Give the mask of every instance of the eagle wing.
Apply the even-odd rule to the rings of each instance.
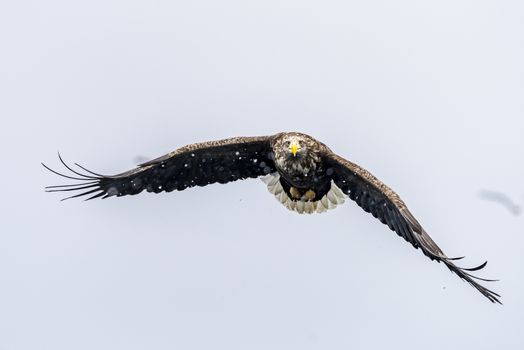
[[[455,265],[453,261],[462,258],[448,258],[414,217],[400,197],[391,189],[380,181],[367,170],[327,150],[325,158],[327,169],[334,182],[350,199],[354,201],[365,211],[370,213],[416,248],[420,248],[424,254],[432,260],[444,263],[449,269],[471,285],[492,302],[501,303],[499,299],[500,295],[479,284],[476,280],[493,281],[474,276],[470,272],[479,270],[485,267],[487,262],[472,268],[463,268]]]
[[[75,169],[66,164],[59,155],[60,161],[72,174],[66,175],[58,172],[43,164],[48,170],[63,177],[81,182],[69,185],[49,186],[45,189],[50,192],[71,192],[76,193],[64,199],[89,196],[86,200],[101,197],[134,195],[144,191],[158,193],[164,191],[182,190],[195,186],[204,186],[214,183],[224,183],[249,178],[255,178],[276,171],[273,159],[273,154],[270,143],[272,136],[263,136],[259,137],[240,137],[187,145],[163,156],[142,164],[135,168],[120,174],[108,176],[95,173],[75,163],[80,169]]]

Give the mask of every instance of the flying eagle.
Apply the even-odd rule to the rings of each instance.
[[[97,174],[75,163],[80,168],[76,170],[66,164],[59,155],[61,163],[70,171],[70,175],[60,173],[42,164],[50,171],[63,177],[81,182],[76,184],[45,187],[48,192],[80,192],[64,199],[89,196],[86,200],[102,197],[134,195],[146,190],[153,193],[179,191],[192,187],[260,177],[266,184],[269,190],[286,208],[299,213],[320,213],[342,204],[347,197],[356,202],[364,211],[368,212],[431,259],[445,264],[449,269],[471,285],[492,302],[501,303],[498,294],[479,284],[476,280],[493,281],[474,276],[470,273],[484,268],[487,262],[472,268],[462,268],[453,263],[460,258],[448,258],[418,222],[398,195],[365,169],[333,153],[326,145],[303,133],[289,132],[270,136],[252,137],[239,137],[188,145],[165,155],[139,165],[134,169],[112,176]]]

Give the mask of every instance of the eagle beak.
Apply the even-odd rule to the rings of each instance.
[[[298,151],[298,145],[295,143],[294,142],[291,146],[291,151],[294,157],[296,157],[296,155]]]

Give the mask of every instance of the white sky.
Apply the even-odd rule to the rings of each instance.
[[[524,252],[523,216],[479,197],[479,190],[503,191],[517,204],[524,205],[524,98],[524,4],[520,1],[313,1],[77,1],[11,1],[0,4],[0,101],[3,194],[0,200],[0,349],[385,349],[524,349]],[[44,193],[43,186],[63,183],[40,166],[40,160],[58,167],[56,151],[101,173],[117,173],[131,168],[136,157],[155,157],[188,143],[233,136],[270,134],[286,130],[305,131],[329,145],[333,150],[369,169],[401,195],[420,222],[449,256],[466,255],[465,265],[491,261],[481,275],[502,280],[489,286],[503,295],[504,306],[493,305],[441,265],[430,261],[351,202],[323,215],[302,216],[288,211],[269,194],[261,181],[255,180],[158,195],[149,194],[108,200],[59,202],[60,196]]]

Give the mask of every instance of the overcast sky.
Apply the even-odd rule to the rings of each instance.
[[[524,5],[522,1],[288,1],[48,1],[4,1],[0,6],[0,145],[2,150],[0,256],[0,350],[68,349],[385,349],[524,349],[524,217],[485,196],[486,191],[502,192],[516,205],[524,206]],[[481,276],[502,280],[488,285],[502,295],[503,306],[494,305],[440,264],[431,261],[350,201],[326,214],[307,216],[285,210],[258,179],[158,195],[151,194],[86,202],[79,200],[60,202],[60,195],[44,193],[44,185],[63,184],[63,180],[41,168],[40,161],[59,168],[56,152],[99,172],[110,174],[128,170],[140,159],[156,157],[189,143],[234,136],[264,135],[293,130],[309,133],[345,157],[365,167],[400,194],[419,221],[449,256],[466,255],[465,266],[490,261]]]

